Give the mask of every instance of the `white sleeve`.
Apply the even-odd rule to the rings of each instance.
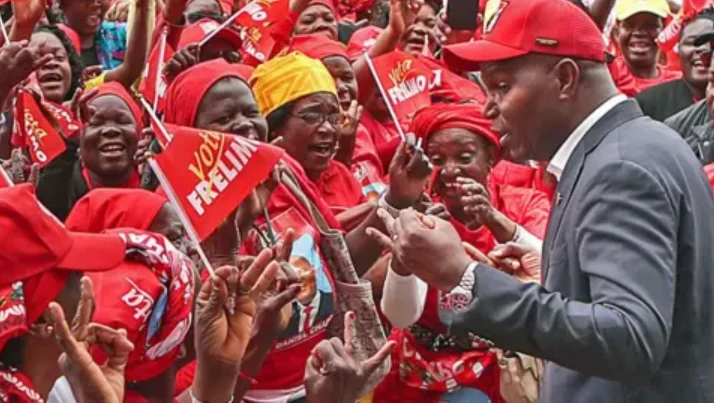
[[[400,328],[406,328],[415,323],[422,315],[425,303],[428,286],[424,281],[413,275],[405,276],[401,276],[393,271],[390,262],[384,286],[381,302],[382,312],[388,319],[393,326]]]
[[[516,233],[512,242],[523,245],[533,247],[542,252],[543,241],[526,230],[526,229],[519,225],[517,225]]]

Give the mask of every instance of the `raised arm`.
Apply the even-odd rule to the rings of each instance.
[[[150,0],[136,0],[136,10],[133,21],[133,29],[130,30],[127,47],[126,56],[122,64],[106,73],[105,81],[115,81],[121,83],[125,88],[129,89],[141,75],[145,65],[148,49],[148,34],[149,8]]]

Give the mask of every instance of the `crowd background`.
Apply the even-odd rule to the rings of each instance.
[[[471,29],[451,28],[444,4],[431,0],[290,0],[258,36],[236,24],[221,24],[247,5],[241,0],[16,0],[0,5],[5,30],[0,51],[0,159],[13,186],[0,190],[0,226],[5,243],[0,258],[0,401],[275,402],[409,401],[536,402],[542,363],[532,357],[501,349],[476,335],[466,338],[450,335],[439,317],[439,290],[423,283],[417,296],[386,293],[407,274],[365,230],[385,226],[379,215],[410,207],[446,219],[456,228],[467,251],[525,282],[540,282],[541,274],[505,257],[509,242],[540,250],[552,203],[558,203],[557,178],[546,170],[549,161],[524,160],[524,153],[489,119],[488,94],[478,72],[463,70],[455,47],[487,33],[507,1],[481,1]],[[645,114],[672,127],[686,140],[714,184],[714,144],[712,139],[714,10],[707,2],[652,0],[572,0],[601,27],[611,77],[621,94],[635,98]],[[149,160],[164,148],[159,127],[140,102],[155,48],[173,49],[161,66],[157,112],[164,124],[229,134],[283,149],[279,163],[199,245],[192,236],[181,211]],[[417,61],[433,74],[428,90],[429,105],[395,122],[370,61],[395,52]],[[53,120],[52,127],[62,135],[63,151],[40,168],[33,155],[21,101],[27,95],[43,105],[60,105],[77,125],[73,131]],[[245,50],[246,44],[272,41],[265,58]],[[427,295],[423,309],[409,310],[406,300]],[[669,45],[661,36],[670,31]]]

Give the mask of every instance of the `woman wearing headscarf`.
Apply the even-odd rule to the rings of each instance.
[[[51,175],[43,172],[38,185],[38,197],[57,217],[63,220],[77,201],[90,190],[103,187],[124,188],[140,188],[140,182],[134,159],[137,149],[138,139],[143,127],[141,113],[133,98],[122,85],[116,82],[102,84],[83,108],[84,112],[82,118],[84,126],[79,139],[79,156],[71,155],[72,159],[59,170],[53,171]]]
[[[301,294],[276,329],[268,329],[270,334],[257,334],[254,338],[257,352],[244,361],[241,370],[247,377],[239,379],[236,396],[243,396],[237,391],[252,388],[245,399],[260,401],[271,399],[282,401],[298,399],[304,395],[303,379],[305,363],[312,348],[327,337],[325,326],[331,317],[334,307],[335,296],[332,277],[319,246],[320,232],[305,204],[283,184],[278,184],[269,197],[266,207],[266,217],[256,219],[257,235],[249,237],[245,252],[251,254],[280,240],[289,227],[294,229],[296,237],[290,261],[307,281]],[[255,138],[268,141],[268,125],[261,112],[275,109],[306,94],[316,93],[315,88],[326,90],[334,114],[339,112],[334,81],[322,64],[300,55],[299,60],[277,58],[259,67],[252,78],[258,101],[258,106],[242,76],[224,61],[217,60],[197,65],[180,74],[167,91],[166,122]],[[364,273],[379,256],[379,247],[363,233],[366,225],[381,225],[379,218],[373,213],[363,226],[347,234],[346,241],[358,274]],[[340,229],[339,225],[298,162],[286,154],[282,163],[292,174],[307,198],[326,220],[331,228]],[[409,178],[396,181],[406,185],[386,200],[398,207],[410,206],[417,195],[411,196],[415,189],[420,192],[423,187],[424,175],[413,181],[403,170],[395,172],[396,177]],[[320,67],[320,75],[314,80],[313,71],[305,66]],[[406,148],[403,152],[406,166],[410,159]],[[254,377],[258,384],[251,385],[250,377]],[[319,110],[317,114],[321,120],[325,115]]]
[[[337,40],[338,29],[337,18],[337,14],[333,0],[311,0],[306,8],[301,12],[297,21],[295,24],[293,33],[297,35],[319,33],[325,35],[332,40]]]
[[[290,49],[299,51],[309,57],[320,60],[325,66],[335,81],[338,99],[344,117],[339,129],[339,137],[337,150],[334,159],[343,163],[348,167],[361,186],[363,196],[368,200],[375,200],[383,191],[386,187],[384,178],[384,169],[369,132],[360,121],[362,110],[358,105],[358,88],[356,76],[349,59],[346,48],[342,43],[328,39],[325,35],[299,35],[294,37]]]
[[[124,328],[135,348],[129,357],[125,373],[127,394],[125,401],[142,401],[141,397],[159,401],[170,401],[174,393],[175,362],[190,328],[195,276],[193,266],[184,253],[191,253],[193,249],[174,210],[164,197],[141,189],[95,189],[78,201],[66,221],[67,228],[72,231],[95,233],[121,228],[123,232],[148,239],[146,244],[154,246],[151,253],[142,254],[144,265],[138,265],[131,270],[113,270],[88,275],[93,282],[96,295],[96,309],[93,321],[115,328]],[[107,357],[99,351],[93,351],[93,357],[99,364]],[[168,246],[166,240],[172,243],[178,249]]]
[[[483,117],[479,106],[472,104],[438,104],[418,112],[410,128],[423,141],[424,147],[436,170],[431,186],[433,200],[443,203],[463,241],[485,254],[491,251],[498,243],[517,242],[539,245],[545,230],[549,207],[545,195],[530,189],[521,189],[494,183],[488,180],[489,173],[499,154],[499,138],[490,128],[492,123]],[[403,277],[399,267],[391,267],[388,271],[382,302],[383,312],[394,326],[390,338],[398,343],[393,354],[392,371],[375,392],[374,401],[391,401],[395,397],[411,401],[429,402],[459,398],[470,401],[477,401],[485,395],[493,402],[500,401],[498,374],[494,355],[487,344],[475,338],[462,338],[448,335],[439,318],[439,291],[421,282],[414,283],[414,295],[418,295],[416,307],[394,294],[392,287],[397,282],[409,281],[409,276]],[[456,370],[456,363],[463,371]]]

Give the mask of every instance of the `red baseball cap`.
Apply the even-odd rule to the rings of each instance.
[[[126,247],[122,239],[116,235],[101,235],[70,232],[53,216],[43,208],[35,197],[33,185],[24,184],[12,187],[0,189],[0,227],[5,235],[3,249],[0,255],[0,285],[27,279],[41,273],[55,269],[79,271],[101,271],[115,268],[124,260]]]
[[[603,62],[605,58],[605,48],[600,30],[592,19],[582,10],[568,0],[489,0],[486,6],[482,39],[472,42],[444,47],[444,60],[451,67],[461,70],[478,70],[478,63],[505,60],[533,53],[544,54]]]
[[[220,27],[220,23],[208,18],[204,18],[194,23],[189,25],[182,30],[177,49],[182,49],[193,43],[199,43],[207,36]],[[242,48],[242,40],[239,33],[235,30],[229,27],[225,27],[210,40],[222,39],[232,45],[236,51]]]

